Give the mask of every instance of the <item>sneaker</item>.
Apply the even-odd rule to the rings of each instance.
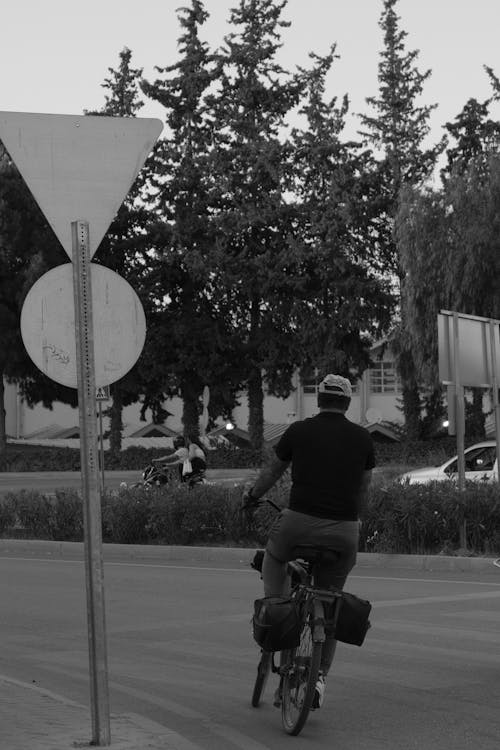
[[[319,673],[318,678],[316,685],[312,703],[311,707],[312,711],[321,707],[323,703],[325,690],[325,679],[322,673]]]

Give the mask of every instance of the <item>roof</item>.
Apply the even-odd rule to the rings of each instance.
[[[151,422],[141,427],[135,424],[124,425],[123,436],[126,437],[175,437],[179,435],[179,433],[163,424],[156,424]]]
[[[362,426],[372,434],[377,433],[384,437],[389,439],[395,442],[399,442],[400,438],[397,432],[391,427],[380,422],[376,422],[372,423],[366,424]]]
[[[29,438],[8,439],[9,444],[16,445],[31,445],[48,446],[66,448],[80,448],[80,440],[77,438],[36,438]],[[137,437],[133,438],[131,437],[122,439],[122,450],[132,447],[155,448],[160,448],[164,449],[173,447],[173,438],[165,436],[166,437]],[[109,440],[106,438],[103,442],[105,451],[109,449]]]
[[[263,434],[264,442],[270,445],[274,445],[279,439],[289,425],[288,423],[282,424],[276,424],[264,422],[263,429]],[[211,431],[208,436],[224,435],[229,438],[232,436],[244,441],[250,443],[249,431],[236,426],[231,430],[227,430],[226,426],[221,426]]]
[[[61,432],[67,429],[58,424],[53,423],[42,428],[40,428],[25,436],[25,438],[30,440],[37,438],[43,439],[58,438]]]

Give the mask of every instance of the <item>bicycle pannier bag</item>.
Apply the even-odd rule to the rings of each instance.
[[[254,614],[252,620],[254,638],[258,645],[266,651],[279,651],[293,648],[298,646],[300,642],[300,618],[295,601],[291,598],[273,597],[265,597],[254,601]]]
[[[361,599],[354,595],[346,592],[342,592],[342,600],[335,630],[335,636],[337,640],[354,645],[361,646],[363,642],[367,632],[370,627],[369,615],[372,607],[369,601]]]
[[[251,563],[251,567],[261,573],[262,571],[264,555],[264,550],[257,550]]]

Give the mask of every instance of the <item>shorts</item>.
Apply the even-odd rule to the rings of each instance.
[[[288,509],[284,509],[271,526],[266,547],[267,552],[273,557],[281,562],[286,562],[294,558],[292,552],[297,545],[305,544],[326,546],[336,550],[339,554],[339,558],[333,563],[321,567],[320,575],[316,583],[320,586],[334,586],[338,589],[342,589],[348,574],[355,565],[359,541],[359,521],[344,521],[319,518]]]

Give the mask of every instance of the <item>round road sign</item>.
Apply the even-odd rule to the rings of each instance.
[[[26,297],[21,314],[21,333],[27,352],[37,367],[49,377],[62,385],[77,388],[74,298],[73,287],[73,268],[71,263],[56,267],[37,280]],[[144,345],[146,329],[144,312],[140,300],[128,282],[110,269],[97,264],[91,264],[91,274],[95,371],[96,388],[111,384],[124,376],[136,362]]]

